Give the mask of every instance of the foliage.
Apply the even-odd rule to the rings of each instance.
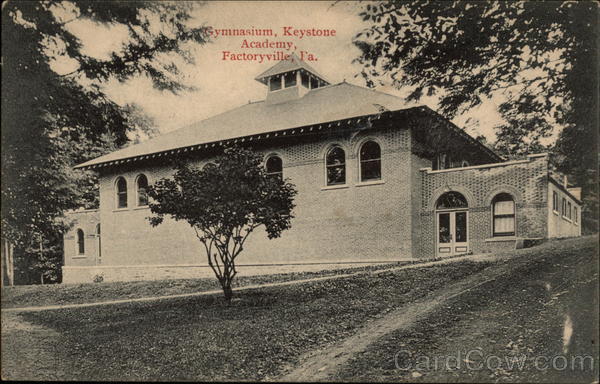
[[[488,98],[495,97],[504,100],[499,106],[499,112],[507,123],[497,128],[496,149],[512,159],[525,153],[544,149],[543,142],[551,139],[556,127],[562,129],[557,144],[553,149],[556,153],[561,170],[571,175],[583,189],[588,214],[597,216],[597,209],[598,53],[598,6],[596,2],[538,1],[517,2],[427,1],[403,1],[365,2],[360,16],[370,25],[357,35],[354,42],[361,52],[357,60],[363,67],[362,73],[370,85],[389,82],[396,87],[411,89],[408,100],[418,100],[424,96],[439,96],[439,109],[446,117],[453,117],[478,105]]]
[[[204,245],[208,259],[208,263],[213,270],[224,291],[226,300],[231,301],[231,284],[237,273],[235,263],[237,256],[242,252],[245,241],[255,229],[263,226],[269,239],[278,238],[283,231],[290,228],[294,205],[293,201],[296,191],[293,185],[278,177],[272,177],[267,175],[262,164],[262,156],[249,150],[234,147],[225,149],[223,155],[217,157],[215,161],[202,169],[195,169],[184,163],[178,164],[173,179],[161,179],[148,188],[148,194],[154,201],[149,204],[151,211],[157,215],[150,218],[150,223],[154,226],[159,225],[166,216],[188,222],[194,229],[200,242]]]
[[[30,267],[37,256],[26,251],[30,248],[37,249],[40,235],[42,243],[52,241],[48,249],[59,249],[60,233],[69,225],[61,219],[64,210],[82,207],[90,208],[97,205],[97,178],[90,172],[72,170],[73,165],[104,154],[124,145],[132,138],[153,133],[151,124],[136,106],[120,106],[108,98],[103,91],[101,83],[112,78],[124,81],[136,75],[148,75],[158,89],[178,92],[186,88],[179,79],[177,65],[165,55],[192,61],[185,47],[191,43],[203,43],[205,39],[203,28],[189,28],[191,4],[142,1],[121,2],[66,1],[60,2],[9,1],[2,4],[2,227],[2,240],[21,250],[15,253],[31,260],[20,264]],[[71,22],[91,21],[113,27],[122,26],[129,32],[119,52],[113,52],[106,60],[87,55],[79,38],[68,30]],[[56,62],[76,63],[76,68],[68,73],[55,73]],[[59,265],[60,253],[54,253],[54,264]]]

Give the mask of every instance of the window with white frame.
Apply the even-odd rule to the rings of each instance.
[[[567,205],[567,218],[570,219],[572,218],[572,206],[571,202],[568,202]]]
[[[282,172],[282,160],[279,156],[273,155],[267,159],[265,166],[267,176],[272,177],[277,177],[281,179],[283,175]]]
[[[102,255],[101,252],[101,225],[99,222],[96,226],[96,231],[97,247],[97,251],[98,259],[100,259]]]
[[[558,193],[555,191],[553,191],[553,210],[554,212],[558,212],[559,208],[559,200]]]
[[[140,174],[137,178],[136,183],[137,205],[138,206],[147,206],[148,204],[148,197],[147,193],[148,185],[148,181],[147,177],[143,174]]]
[[[561,213],[563,217],[566,217],[567,215],[567,202],[565,198],[563,198],[562,201],[562,211]]]
[[[493,236],[515,236],[515,205],[514,200],[510,194],[506,193],[501,193],[494,198],[492,204],[492,211],[493,217],[492,221],[493,231]]]
[[[85,246],[84,233],[82,229],[78,229],[77,232],[77,247],[78,255],[84,255],[85,253]]]
[[[373,141],[366,141],[361,147],[359,152],[360,164],[360,181],[366,181],[381,180],[381,150],[379,144]]]
[[[345,153],[341,147],[337,146],[332,146],[328,151],[326,155],[326,173],[327,185],[340,185],[346,183],[346,176]]]
[[[127,183],[125,179],[126,178],[120,177],[117,179],[116,186],[116,192],[117,208],[126,208],[127,206]]]
[[[574,219],[574,223],[578,224],[578,207],[575,206],[574,208],[574,212],[572,213],[574,213],[573,217]]]

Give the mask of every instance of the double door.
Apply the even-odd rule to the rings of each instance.
[[[437,212],[437,256],[448,256],[468,253],[468,212],[465,210],[455,210],[457,211]]]

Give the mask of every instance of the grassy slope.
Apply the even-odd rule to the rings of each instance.
[[[448,282],[461,278],[485,268],[488,264],[480,262],[466,262],[448,265],[387,273],[383,272],[376,276],[343,278],[284,287],[274,287],[243,292],[230,308],[224,305],[221,298],[216,296],[184,298],[158,302],[129,304],[93,308],[47,311],[20,315],[34,331],[18,330],[3,333],[2,354],[3,376],[9,378],[36,378],[116,380],[140,379],[157,380],[186,380],[260,379],[277,374],[283,365],[305,352],[351,334],[356,328],[396,307],[427,294]],[[37,364],[22,366],[21,361],[37,361]]]
[[[1,303],[3,308],[65,304],[72,304],[96,302],[121,299],[182,294],[221,289],[216,278],[198,278],[196,279],[181,279],[150,281],[118,282],[75,284],[32,285],[26,286],[2,287]],[[304,279],[315,277],[336,275],[355,272],[377,270],[405,264],[407,262],[399,262],[382,265],[370,266],[313,272],[301,272],[263,276],[238,276],[233,287],[240,287],[256,284]]]
[[[597,237],[585,239],[583,244],[569,247],[560,242],[547,249],[546,256],[520,268],[505,279],[500,279],[457,298],[447,305],[446,310],[436,313],[409,330],[391,334],[358,356],[332,379],[341,380],[452,382],[591,382],[598,380],[598,262]],[[546,357],[551,360],[557,356],[565,356],[570,365],[572,356],[593,356],[596,368],[591,369],[588,360],[584,369],[577,363],[573,364],[575,370],[563,369],[564,360],[557,358],[557,369],[537,370],[534,365],[536,356],[542,356],[538,362],[543,368]],[[448,370],[440,363],[436,369],[433,363],[434,357],[457,356],[460,352],[459,367],[452,359]],[[573,332],[569,346],[564,350],[563,335],[567,316],[572,320]],[[505,357],[524,358],[524,369],[509,369]],[[480,350],[471,355],[472,367],[483,369],[467,370],[466,353],[475,350]],[[400,367],[413,367],[408,370],[398,370],[394,356],[400,351],[404,351],[398,363]],[[503,362],[499,367],[496,358],[490,358],[488,367],[484,359],[491,356],[499,356]],[[430,364],[417,364],[426,361],[423,356],[428,356]]]
[[[490,262],[461,262],[446,265],[302,284],[296,286],[274,287],[243,292],[231,307],[224,306],[219,296],[196,297],[157,302],[128,304],[93,308],[61,310],[21,314],[17,326],[2,334],[2,377],[15,379],[176,380],[226,380],[245,379],[258,380],[276,376],[286,364],[295,362],[301,354],[339,340],[351,334],[369,321],[457,280],[487,268]],[[507,302],[506,307],[489,307],[481,303],[490,301],[505,289],[524,289],[536,279],[537,269],[564,259],[566,264],[580,254],[588,258],[596,254],[591,244],[598,239],[590,238],[518,252],[522,255],[543,251],[548,253],[549,259],[524,274],[477,293],[469,300],[465,300],[421,324],[421,328],[407,335],[397,335],[363,355],[371,360],[358,361],[340,376],[347,379],[359,374],[365,379],[399,379],[398,372],[387,372],[385,362],[391,356],[373,354],[387,345],[394,354],[398,347],[398,340],[421,349],[438,348],[442,343],[438,338],[445,340],[447,347],[468,342],[459,338],[466,326],[485,320],[484,315],[494,316],[499,324],[518,324],[512,316],[530,317],[534,325],[539,311],[526,311],[528,305],[534,305],[539,296],[526,295],[522,305],[515,313],[515,302]],[[476,329],[483,333],[468,332],[474,341],[496,337],[499,345],[505,341],[494,335],[500,325],[484,323]],[[544,339],[557,340],[557,334],[545,334]],[[458,339],[447,340],[448,334]],[[588,316],[580,319],[587,324]]]

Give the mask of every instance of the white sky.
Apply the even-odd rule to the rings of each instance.
[[[197,91],[175,95],[153,89],[149,80],[144,78],[133,79],[124,84],[112,81],[106,85],[106,92],[118,103],[135,103],[141,106],[155,121],[160,132],[164,133],[253,101],[262,100],[266,94],[266,87],[253,78],[277,62],[222,61],[222,51],[257,53],[272,53],[273,49],[243,49],[239,47],[245,37],[219,37],[212,42],[194,49],[195,64],[181,67],[187,84],[196,87]],[[319,61],[308,63],[332,83],[344,81],[363,86],[364,80],[359,76],[360,66],[351,62],[359,55],[359,51],[352,43],[352,37],[365,26],[358,16],[360,4],[356,2],[341,2],[332,6],[332,1],[286,2],[211,2],[199,7],[195,14],[198,23],[215,28],[271,28],[281,35],[282,27],[336,29],[336,37],[293,38],[280,36],[274,40],[294,42],[298,49],[314,53]],[[88,54],[101,57],[118,48],[123,31],[99,26],[90,22],[72,22],[68,27],[81,38]],[[493,127],[501,122],[494,103],[490,101],[471,111],[468,115],[460,116],[453,120],[458,126],[465,126],[466,119],[471,118],[467,131],[473,135],[483,134],[490,140],[494,140]],[[378,87],[380,91],[402,96],[406,93],[388,87]],[[419,104],[425,104],[436,110],[435,99],[422,99]],[[265,37],[246,37],[250,40],[264,41]],[[66,63],[63,70],[68,71]]]

